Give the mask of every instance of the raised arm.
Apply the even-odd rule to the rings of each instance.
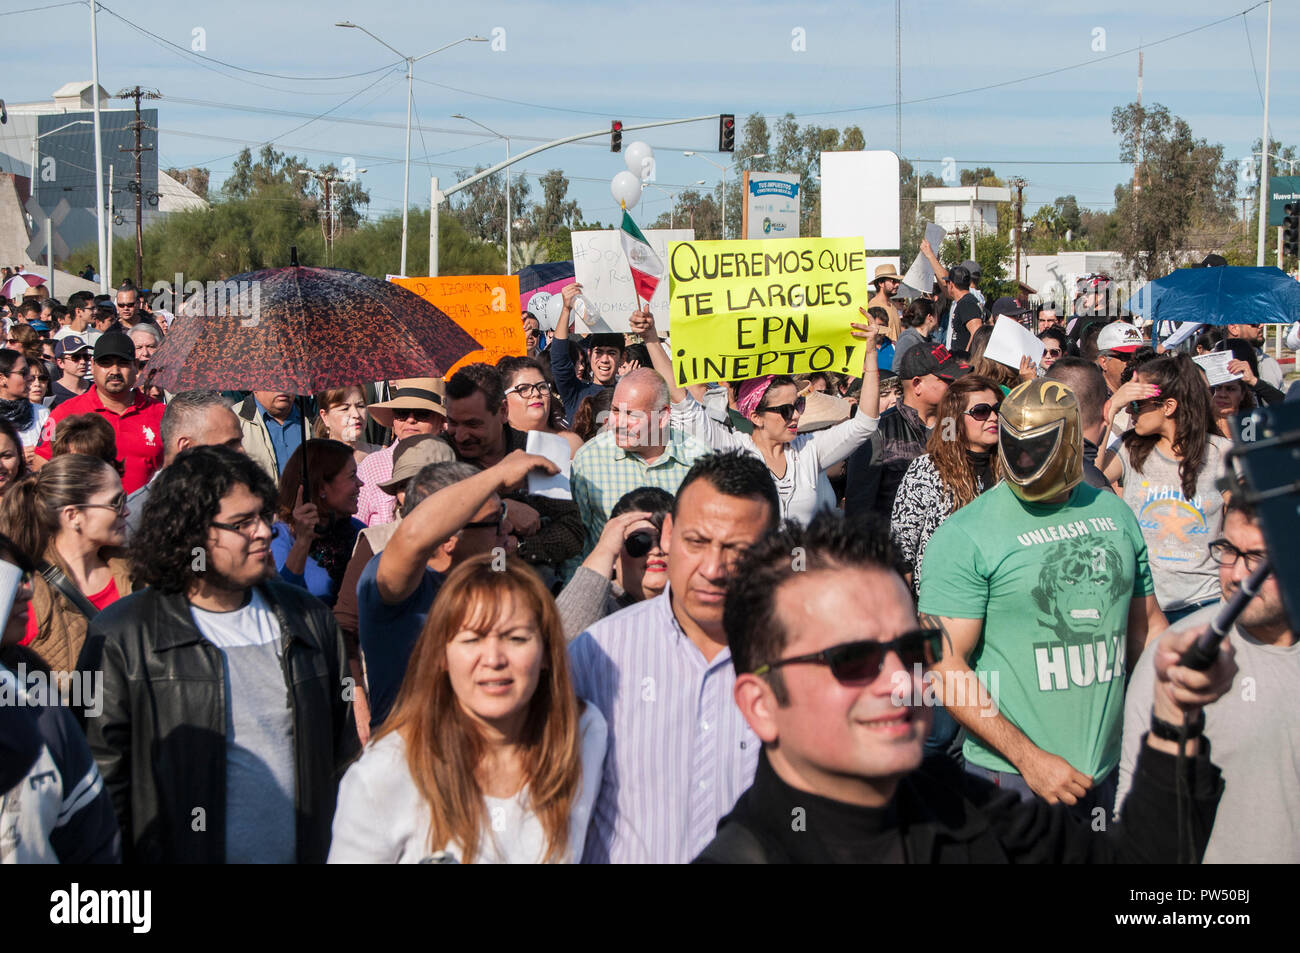
[[[642,309],[632,313],[629,324],[631,330],[641,336],[649,352],[654,369],[664,378],[669,388],[670,400],[675,404],[685,399],[688,391],[676,384],[671,359],[666,350],[657,331],[653,315],[647,310]]]
[[[432,494],[403,519],[381,555],[376,580],[380,597],[390,605],[404,601],[418,587],[426,565],[440,546],[463,528],[491,496],[522,482],[530,471],[539,470],[551,474],[558,472],[556,466],[545,457],[515,450],[494,466]]]

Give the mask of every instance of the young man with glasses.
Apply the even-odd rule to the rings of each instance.
[[[1300,691],[1300,646],[1289,622],[1276,577],[1269,574],[1228,633],[1239,669],[1231,690],[1204,709],[1204,733],[1213,739],[1214,759],[1222,768],[1226,787],[1205,854],[1205,863],[1294,863],[1300,855],[1300,803],[1295,796],[1295,783],[1300,774],[1300,707],[1294,703]],[[1225,507],[1220,537],[1208,545],[1217,563],[1223,601],[1203,609],[1171,626],[1169,632],[1201,634],[1269,553],[1255,508],[1234,494]],[[1142,734],[1151,721],[1150,687],[1156,674],[1152,652],[1145,653],[1135,666],[1126,701],[1119,789],[1121,797],[1131,787]]]
[[[1181,767],[1190,784],[1194,858],[1203,850],[1222,786],[1204,748],[1188,741],[1189,765],[1177,764],[1178,743],[1148,736],[1124,823],[1101,834],[1069,817],[1064,808],[1022,801],[984,780],[964,774],[947,759],[921,759],[932,716],[926,700],[928,673],[951,649],[941,630],[918,623],[909,590],[897,571],[899,559],[882,524],[849,526],[837,513],[822,513],[804,530],[789,523],[754,546],[739,563],[727,589],[724,625],[736,672],[734,702],[763,745],[754,781],[696,861],[703,863],[1035,863],[1137,861],[1175,862],[1181,843],[1174,781]],[[1173,666],[1188,637],[1167,638],[1159,651],[1154,713],[1162,722],[1174,722],[1219,697],[1230,686],[1234,668],[1228,648],[1208,673]],[[803,554],[796,566],[789,553]]]
[[[57,330],[53,336],[56,341],[69,335],[76,335],[93,345],[97,333],[90,327],[94,310],[94,296],[89,292],[76,292],[68,298],[67,308],[70,320],[67,324]]]
[[[47,431],[35,453],[46,460],[51,457],[50,437],[58,423],[66,417],[86,413],[100,414],[113,427],[116,438],[117,459],[123,465],[122,480],[124,491],[129,494],[145,485],[162,465],[164,448],[161,433],[161,421],[166,406],[135,387],[137,372],[134,344],[127,335],[120,333],[103,334],[95,344],[92,370],[95,383],[85,393],[62,402],[50,415]]]
[[[323,863],[328,854],[338,778],[357,750],[357,737],[343,685],[347,671],[341,635],[329,610],[304,590],[276,579],[270,548],[275,487],[263,470],[245,455],[222,446],[185,450],[165,469],[152,489],[132,553],[136,579],[145,586],[95,617],[78,668],[102,674],[103,713],[87,721],[87,736],[121,825],[125,860],[138,863]]]

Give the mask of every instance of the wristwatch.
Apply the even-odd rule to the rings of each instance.
[[[1183,726],[1160,719],[1153,712],[1150,732],[1157,738],[1168,741],[1178,742],[1182,736]],[[1203,733],[1205,725],[1205,717],[1204,710],[1200,709],[1197,717],[1186,729],[1186,739],[1199,738]]]

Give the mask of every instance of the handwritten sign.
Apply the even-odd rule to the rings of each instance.
[[[675,242],[670,245],[668,262],[672,352],[677,385],[752,378],[766,374],[806,374],[817,370],[859,374],[863,361],[862,343],[852,337],[850,323],[862,320],[857,308],[866,306],[869,295],[866,259],[861,238],[772,239],[761,243],[742,241]]]
[[[410,277],[390,277],[391,281],[412,292],[439,308],[482,345],[484,349],[471,352],[444,373],[448,378],[463,366],[478,362],[494,364],[504,356],[523,356],[526,352],[520,305],[519,280],[517,276],[488,275],[482,276]]]
[[[598,308],[599,314],[577,323],[577,331],[584,333],[630,330],[630,317],[637,307],[637,297],[627,259],[623,251],[619,229],[593,231],[576,231],[571,234],[575,280],[583,285],[583,295]],[[643,234],[662,263],[666,262],[669,242],[693,240],[694,232],[690,229],[644,229]],[[660,321],[659,327],[666,330],[662,317],[667,311],[667,282],[661,281],[649,303],[650,310]]]

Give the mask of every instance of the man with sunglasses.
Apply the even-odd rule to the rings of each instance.
[[[951,649],[940,630],[918,622],[908,588],[898,573],[899,557],[883,524],[855,526],[826,511],[803,530],[790,522],[752,547],[738,565],[727,590],[724,625],[736,673],[734,701],[763,745],[754,781],[697,859],[701,863],[946,863],[1175,862],[1181,845],[1176,802],[1177,743],[1148,735],[1124,823],[1103,834],[1068,817],[1064,808],[1023,801],[937,757],[923,762],[923,744],[931,725],[931,706],[925,702],[927,671]],[[1208,673],[1176,667],[1176,651],[1190,642],[1186,636],[1168,639],[1159,652],[1154,711],[1162,722],[1178,721],[1221,695],[1230,686],[1234,669],[1228,648]],[[1188,747],[1195,858],[1203,848],[1222,786],[1205,749],[1192,740]],[[789,553],[803,556],[796,566]]]
[[[91,321],[94,308],[94,296],[89,292],[82,291],[69,296],[67,306],[70,317],[69,322],[54,333],[53,337],[56,341],[71,334],[82,337],[88,343],[93,345],[94,339],[99,334],[91,328]]]
[[[89,389],[93,348],[83,337],[71,333],[55,340],[55,361],[62,373],[58,379],[52,382],[51,389],[52,400],[51,409],[57,407],[65,401],[82,395]]]
[[[944,571],[922,574],[919,603],[922,620],[945,629],[951,649],[940,664],[945,707],[968,732],[963,748],[967,770],[1023,797],[1068,805],[1086,819],[1111,811],[1119,753],[1126,660],[1137,660],[1151,633],[1167,627],[1156,602],[1145,542],[1132,510],[1118,497],[1082,483],[1082,434],[1076,394],[1059,382],[1034,380],[1020,384],[1003,401],[999,416],[998,461],[1004,480],[941,523],[927,546],[926,565],[942,566]]]
[[[873,513],[886,520],[890,517],[898,489],[911,462],[926,452],[926,444],[935,425],[937,409],[951,382],[971,371],[970,366],[957,360],[941,345],[928,342],[911,347],[894,366],[903,387],[903,401],[880,415],[877,431],[848,457],[844,512],[853,515]]]
[[[120,333],[103,334],[95,343],[92,369],[94,384],[85,393],[62,402],[51,412],[43,439],[35,450],[37,456],[49,461],[52,453],[51,443],[55,428],[66,417],[89,413],[100,414],[113,428],[116,440],[117,461],[122,467],[123,490],[129,494],[145,485],[162,465],[164,450],[161,434],[161,424],[165,406],[135,386],[138,371],[135,361],[135,346],[127,335]]]
[[[1289,622],[1276,576],[1269,574],[1228,633],[1239,669],[1231,691],[1204,708],[1204,733],[1213,739],[1213,755],[1222,769],[1226,787],[1204,857],[1204,863],[1295,863],[1300,856],[1300,800],[1296,796],[1296,780],[1300,775],[1300,708],[1294,701],[1300,693],[1300,646]],[[1171,626],[1169,632],[1201,634],[1269,552],[1255,508],[1235,494],[1225,506],[1220,537],[1208,545],[1217,563],[1223,601],[1196,612]],[[1143,734],[1151,723],[1152,711],[1150,690],[1156,674],[1154,653],[1148,651],[1137,661],[1129,686],[1125,709],[1118,805],[1132,785]]]

